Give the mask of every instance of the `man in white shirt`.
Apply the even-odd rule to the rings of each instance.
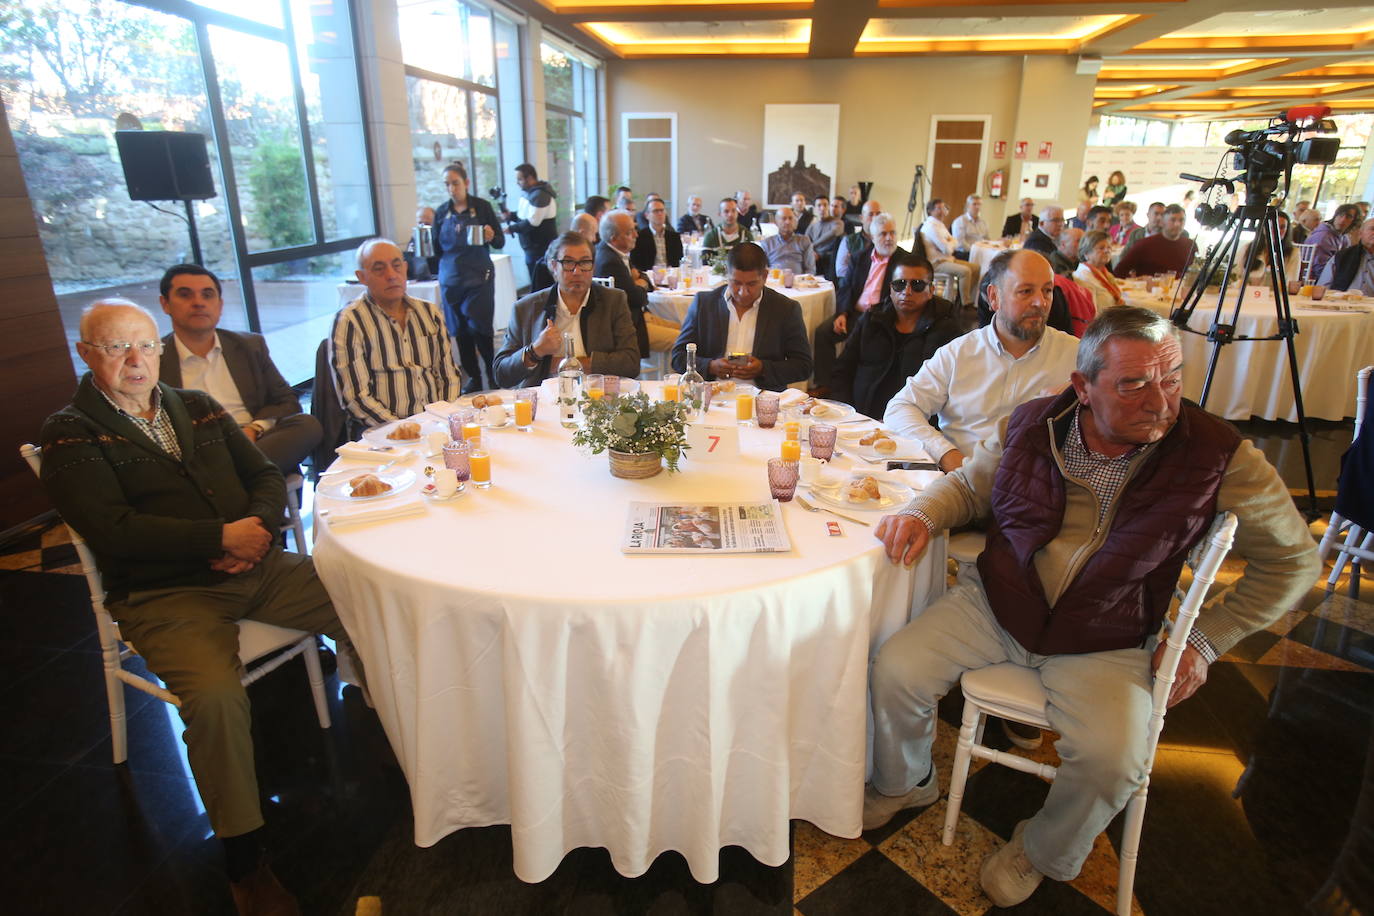
[[[957,303],[973,298],[977,273],[969,262],[955,258],[956,240],[944,223],[949,213],[948,205],[941,199],[935,198],[926,205],[927,217],[920,230],[921,239],[928,259],[934,267],[936,274],[943,274],[954,277],[959,284],[959,292],[947,298]]]
[[[770,268],[790,270],[795,274],[812,274],[816,271],[815,255],[809,238],[796,231],[796,218],[792,209],[784,207],[777,212],[778,234],[763,239],[761,244],[768,257]]]
[[[936,351],[887,406],[883,422],[897,434],[917,439],[946,473],[962,465],[974,446],[994,430],[998,421],[1025,401],[1062,390],[1075,366],[1078,339],[1046,325],[1055,287],[1050,263],[1040,254],[1023,250],[1003,252],[988,267],[988,295],[994,314],[992,324],[960,337]],[[929,422],[932,416],[939,417],[939,430]]]
[[[222,287],[217,275],[196,264],[179,264],[166,270],[160,284],[160,302],[174,329],[164,340],[159,372],[163,381],[174,387],[205,391],[220,404],[239,425],[245,434],[285,475],[299,473],[299,463],[312,452],[324,434],[317,418],[303,412],[296,394],[272,362],[265,339],[260,335],[217,329],[223,310]]]
[[[969,260],[969,253],[976,242],[988,240],[990,236],[986,222],[981,217],[981,196],[972,193],[966,198],[965,211],[962,215],[955,219],[951,230],[956,242],[955,256],[963,260]]]

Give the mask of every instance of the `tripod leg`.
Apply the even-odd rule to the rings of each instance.
[[[1273,207],[1268,207],[1262,228],[1269,255],[1269,271],[1276,309],[1279,333],[1283,338],[1287,351],[1290,379],[1299,430],[1299,436],[1303,455],[1310,512],[1314,518],[1318,513],[1310,445],[1310,437],[1303,403],[1295,341],[1297,327],[1292,317],[1285,276],[1281,238],[1278,231],[1277,212]]]

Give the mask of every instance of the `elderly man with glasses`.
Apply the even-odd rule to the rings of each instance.
[[[573,334],[574,355],[579,358],[585,371],[636,378],[640,366],[639,347],[625,292],[592,283],[595,261],[591,247],[582,235],[568,231],[552,242],[546,260],[556,282],[553,287],[527,295],[514,304],[504,343],[494,360],[496,382],[503,387],[533,387],[552,375],[562,354],[564,334]]]
[[[71,404],[49,417],[42,428],[42,481],[56,510],[93,550],[106,588],[106,608],[149,668],[179,700],[188,759],[212,829],[223,841],[232,893],[239,913],[299,913],[294,900],[275,878],[262,855],[264,825],[251,736],[251,708],[241,680],[237,622],[245,618],[326,635],[346,643],[346,635],[308,556],[281,551],[274,539],[286,502],[283,474],[251,442],[232,415],[205,392],[174,388],[159,381],[160,342],[152,315],[125,299],[97,301],[81,318],[78,354],[88,367]]]

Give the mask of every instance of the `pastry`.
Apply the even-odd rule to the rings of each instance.
[[[839,411],[828,405],[818,401],[813,404],[810,410],[810,415],[814,418],[823,418],[834,415],[838,415]]]
[[[475,409],[481,409],[488,406],[489,401],[487,395],[478,394],[473,396],[471,406]]]
[[[881,428],[876,428],[859,440],[859,445],[875,445],[879,440],[892,438]]]
[[[350,495],[354,498],[362,498],[376,496],[387,492],[393,489],[391,485],[387,483],[375,474],[367,473],[358,476],[349,480],[351,490]]]
[[[846,488],[845,495],[846,500],[857,503],[880,500],[881,492],[877,480],[870,475],[865,477],[851,481]]]
[[[897,450],[897,443],[894,439],[884,436],[873,443],[873,447],[876,452],[883,455],[893,455]]]
[[[421,427],[419,423],[408,421],[404,421],[397,424],[395,428],[387,434],[386,438],[390,440],[410,441],[421,439]]]

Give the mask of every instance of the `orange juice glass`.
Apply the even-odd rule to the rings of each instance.
[[[514,405],[516,425],[518,429],[527,429],[532,425],[533,419],[533,403],[527,398],[517,398]]]
[[[462,429],[462,437],[470,442],[480,443],[481,435],[481,425],[474,419],[464,423]]]
[[[490,456],[487,451],[479,447],[474,447],[470,454],[471,481],[479,488],[488,488],[492,485]]]
[[[800,422],[795,420],[789,420],[784,423],[784,433],[785,439],[799,440]]]
[[[801,454],[801,449],[799,441],[794,438],[787,438],[782,441],[780,451],[780,456],[782,460],[796,462],[800,460]]]
[[[748,425],[752,419],[753,413],[753,394],[745,392],[739,392],[736,396],[736,409],[738,422],[742,425]]]
[[[680,401],[681,397],[680,386],[681,375],[677,374],[665,375],[663,387],[662,400],[667,401]]]

